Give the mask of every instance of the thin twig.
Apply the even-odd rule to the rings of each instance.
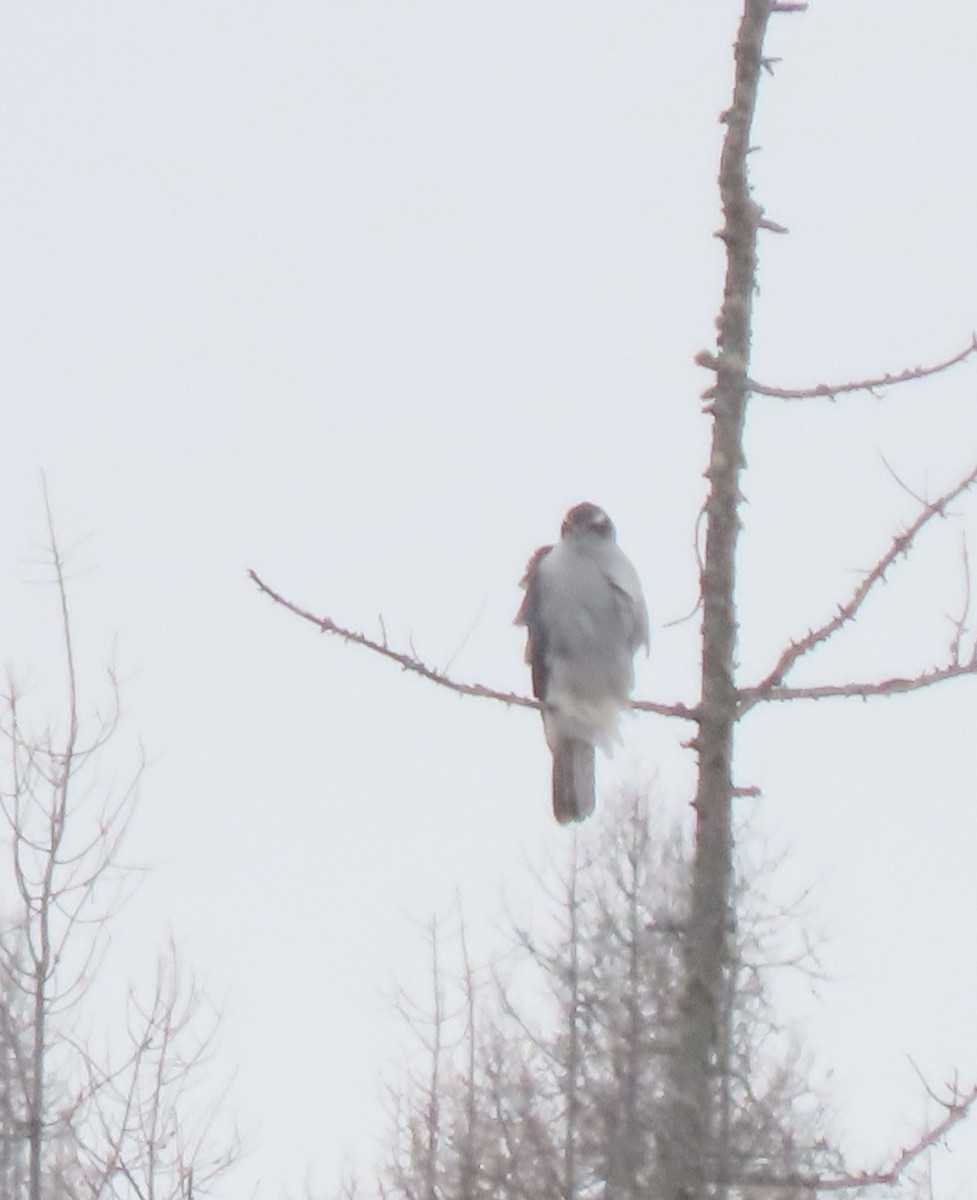
[[[971,570],[966,533],[962,533],[961,550],[964,584],[964,593],[960,612],[958,616],[948,618],[953,626],[954,631],[950,646],[950,660],[956,662],[961,661],[963,640],[968,631],[967,621],[971,608]]]
[[[925,496],[916,491],[900,476],[882,453],[878,451],[878,456],[887,472],[900,489],[902,490],[920,505],[926,505],[928,502]]]
[[[704,568],[704,562],[701,541],[701,532],[703,523],[707,514],[707,507],[708,501],[704,500],[701,506],[695,522],[693,546],[697,562],[699,583],[697,599],[693,609],[684,615],[664,623],[662,628],[671,628],[689,621],[701,610],[703,601],[703,587],[702,583]]]
[[[537,699],[510,692],[505,692],[479,684],[454,680],[439,670],[424,663],[414,652],[408,653],[399,652],[388,645],[385,632],[382,641],[378,642],[359,632],[341,626],[328,617],[320,617],[288,600],[265,583],[254,570],[249,570],[248,575],[261,591],[276,603],[319,628],[322,632],[335,634],[344,640],[363,647],[399,664],[403,670],[418,674],[432,682],[460,694],[499,701],[507,705],[535,709],[541,708]],[[650,701],[639,700],[631,702],[631,707],[637,711],[689,720],[696,720],[696,710],[680,703],[666,704]]]

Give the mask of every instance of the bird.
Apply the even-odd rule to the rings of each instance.
[[[584,820],[595,808],[595,747],[610,755],[619,737],[620,713],[627,708],[634,681],[634,656],[640,647],[650,648],[648,610],[635,567],[617,545],[615,527],[605,511],[589,501],[572,506],[563,520],[559,543],[539,548],[531,557],[520,585],[526,592],[513,623],[527,627],[526,661],[530,664],[533,692],[540,702],[545,736],[553,758],[552,797],[554,814],[560,825]]]

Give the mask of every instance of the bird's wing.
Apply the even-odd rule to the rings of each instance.
[[[534,695],[542,700],[545,696],[548,678],[546,633],[545,624],[540,618],[539,565],[553,548],[552,544],[538,548],[530,559],[520,585],[526,591],[513,623],[527,628],[527,642],[525,658],[530,665]]]
[[[607,575],[628,639],[628,649],[632,654],[641,646],[648,648],[650,644],[650,631],[648,611],[638,576],[632,562],[615,546],[615,553],[607,567]]]

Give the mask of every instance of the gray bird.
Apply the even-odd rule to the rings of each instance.
[[[527,627],[526,661],[531,665],[533,692],[541,702],[545,734],[553,757],[553,810],[560,824],[585,819],[595,806],[595,746],[612,754],[622,711],[627,708],[634,681],[633,658],[639,646],[649,647],[650,635],[646,605],[635,567],[617,546],[614,526],[605,512],[593,503],[579,503],[566,514],[557,545],[542,547],[532,556],[521,584],[526,593],[514,623]]]

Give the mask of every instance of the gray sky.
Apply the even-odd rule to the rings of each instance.
[[[238,1071],[230,1095],[253,1150],[227,1194],[260,1179],[266,1196],[366,1157],[384,1127],[377,1086],[404,1042],[390,994],[425,981],[423,922],[461,896],[478,952],[497,943],[503,903],[533,907],[529,870],[565,846],[549,814],[548,758],[536,715],[449,694],[314,631],[260,597],[244,576],[250,566],[299,604],[376,634],[381,612],[390,638],[464,678],[525,691],[521,632],[511,626],[524,561],[580,498],[604,504],[645,581],[655,633],[651,660],[638,664],[640,696],[692,700],[696,686],[695,622],[662,630],[695,603],[694,533],[708,433],[694,353],[711,344],[722,276],[715,175],[739,3],[226,2],[0,6],[0,371],[5,431],[0,490],[0,649],[46,710],[56,609],[32,562],[44,533],[39,471],[45,469],[61,538],[74,548],[72,603],[82,668],[92,687],[113,652],[124,682],[128,745],[142,737],[150,762],[130,851],[157,867],[119,922],[108,966],[120,983],[146,969],[169,930],[226,1015],[218,1065]],[[964,345],[976,321],[975,8],[965,0],[930,8],[903,0],[816,0],[808,15],[775,18],[768,51],[785,59],[763,89],[754,165],[758,199],[791,236],[763,238],[753,374],[787,386],[841,380],[942,358]],[[786,897],[812,883],[832,981],[813,1005],[804,986],[784,988],[805,1019],[858,1153],[903,1144],[923,1112],[908,1054],[937,1081],[955,1068],[973,1078],[975,779],[974,687],[964,683],[875,705],[835,702],[753,714],[741,732],[738,781],[764,789],[748,811],[756,835],[787,855],[777,885]],[[825,618],[915,509],[878,457],[918,491],[943,491],[977,456],[973,367],[880,400],[753,405],[741,578],[743,680],[759,674],[788,639]],[[971,501],[937,529],[852,629],[803,670],[805,681],[918,671],[943,655],[961,598],[960,535],[974,525]],[[694,777],[683,726],[644,717],[603,779],[653,779],[664,804],[682,807]],[[974,1190],[977,1137],[967,1130],[949,1167]]]

